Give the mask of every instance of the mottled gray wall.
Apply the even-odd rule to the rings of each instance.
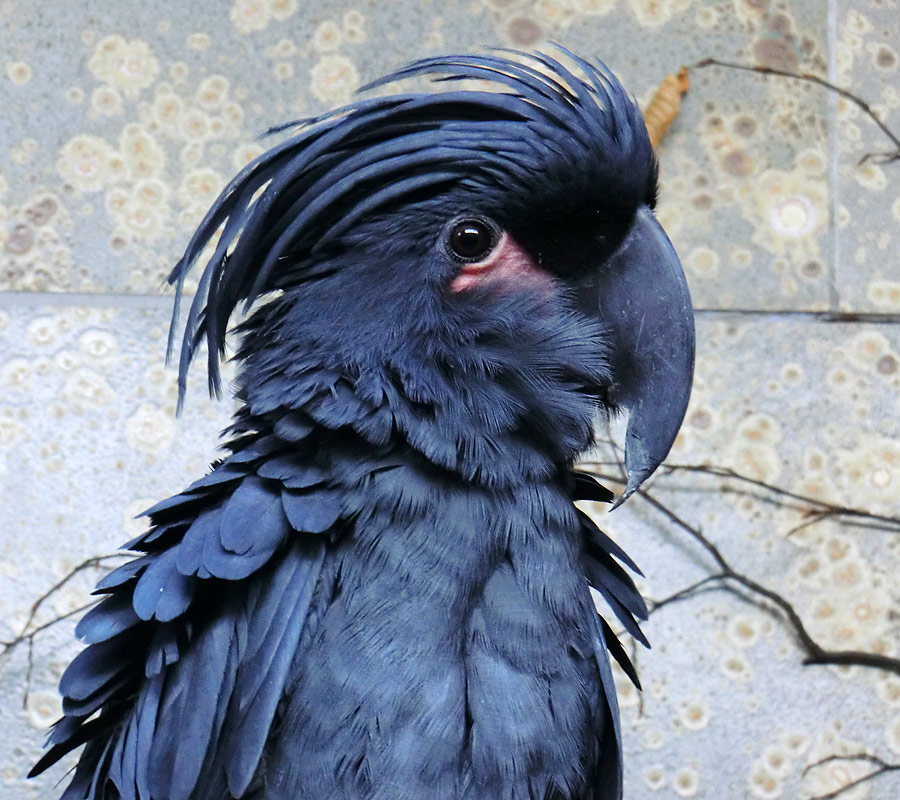
[[[1,0],[0,13],[0,639],[9,640],[79,608],[99,570],[83,569],[31,612],[32,604],[84,560],[107,553],[140,530],[132,515],[203,471],[231,406],[206,401],[199,369],[183,416],[176,420],[174,378],[162,368],[169,301],[160,284],[208,204],[234,171],[262,149],[255,135],[267,126],[344,102],[360,83],[414,57],[493,44],[533,47],[555,39],[584,54],[598,54],[645,103],[664,74],[708,56],[813,72],[862,93],[888,123],[900,127],[900,11],[896,0],[420,0],[250,0],[198,2],[51,0]],[[795,492],[896,516],[900,494],[900,255],[900,163],[857,165],[862,155],[890,144],[858,107],[814,85],[719,69],[696,71],[680,117],[661,148],[662,192],[659,213],[685,263],[698,311],[698,376],[686,424],[671,457],[674,462],[717,464]],[[863,764],[832,763],[802,775],[805,766],[827,755],[867,751],[900,760],[900,679],[875,670],[801,667],[802,655],[780,621],[731,595],[715,591],[660,609],[645,627],[655,649],[638,657],[644,696],[622,681],[628,797],[805,798],[832,792],[866,772]],[[790,533],[809,517],[745,494],[724,493],[715,478],[678,473],[657,478],[650,491],[718,544],[735,566],[790,599],[822,646],[898,654],[898,535],[827,520]],[[47,726],[60,713],[54,685],[76,647],[68,619],[9,649],[0,659],[0,798],[52,798],[62,771],[25,783]],[[602,521],[645,568],[647,596],[661,599],[709,573],[714,565],[684,533],[638,498]],[[841,795],[847,799],[900,797],[900,781],[891,775]],[[839,323],[820,312],[848,312]]]

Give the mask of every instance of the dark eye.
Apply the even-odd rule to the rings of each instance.
[[[490,221],[482,218],[472,217],[454,221],[448,227],[445,233],[445,241],[448,254],[458,261],[467,262],[477,262],[489,255],[500,239],[498,227]]]

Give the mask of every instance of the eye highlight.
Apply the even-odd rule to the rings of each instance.
[[[480,261],[487,257],[495,248],[501,237],[501,232],[498,226],[491,220],[481,217],[470,216],[457,219],[448,224],[443,233],[443,246],[448,256],[461,263],[470,263]]]

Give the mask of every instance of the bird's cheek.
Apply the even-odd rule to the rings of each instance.
[[[504,285],[511,289],[550,290],[554,283],[550,275],[539,267],[533,260],[507,233],[503,233],[502,237],[490,255],[481,261],[464,264],[459,273],[450,284],[451,291],[458,292],[491,282]]]

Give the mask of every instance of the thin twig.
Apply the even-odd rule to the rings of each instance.
[[[792,500],[800,505],[796,506],[778,502],[771,496],[738,490],[724,485],[715,490],[720,493],[727,493],[750,497],[760,502],[772,504],[808,515],[818,514],[821,518],[806,522],[787,532],[787,537],[810,525],[831,517],[845,518],[855,526],[875,530],[900,533],[900,516],[878,514],[864,509],[833,503],[787,490],[776,485],[743,474],[728,468],[697,464],[674,464],[663,464],[659,471],[659,476],[667,476],[679,472],[697,473],[740,482],[759,488],[771,495]],[[588,460],[580,463],[583,467],[594,469],[614,466],[618,469],[622,464],[617,461]],[[810,505],[814,508],[803,508]]]
[[[28,643],[25,685],[23,695],[23,707],[27,705],[30,693],[31,680],[34,668],[34,641],[36,636],[49,628],[67,619],[77,615],[89,609],[98,603],[100,599],[96,599],[75,609],[53,618],[25,634],[21,634],[12,640],[0,642],[5,648],[0,657],[7,657],[16,646],[24,642]]]
[[[894,151],[883,153],[866,153],[858,163],[858,167],[870,159],[883,163],[889,163],[900,160],[900,139],[875,113],[871,106],[863,99],[849,90],[839,87],[816,75],[805,72],[795,72],[763,66],[750,65],[710,58],[706,58],[693,65],[692,69],[700,69],[712,66],[716,66],[733,69],[783,77],[810,82],[825,88],[835,93],[858,106],[878,127],[890,140],[895,147]]]
[[[702,589],[706,588],[711,584],[724,580],[728,576],[724,573],[716,573],[705,577],[687,586],[660,600],[651,600],[649,612],[650,615],[670,604],[691,598]]]
[[[807,765],[803,770],[802,775],[805,776],[812,770],[822,765],[836,761],[866,761],[877,766],[889,766],[884,760],[877,756],[867,753],[857,753],[845,755],[833,754]]]
[[[106,561],[123,558],[122,554],[111,554],[109,555],[95,556],[87,559],[77,565],[35,600],[30,608],[30,612],[22,629],[23,634],[28,630],[41,606],[47,600],[81,572],[98,566]],[[0,645],[6,643],[0,641]]]
[[[785,538],[789,538],[800,532],[818,524],[832,515],[832,512],[824,510],[818,511],[810,511],[806,513],[807,519],[790,528],[785,534]]]
[[[23,699],[23,706],[27,704],[30,694],[31,682],[34,670],[34,642],[36,636],[53,626],[92,607],[98,601],[94,600],[73,610],[54,617],[36,627],[32,627],[35,619],[42,605],[76,576],[86,570],[97,567],[107,561],[114,559],[121,559],[122,555],[104,555],[89,558],[74,567],[34,601],[19,634],[8,640],[0,640],[0,662],[11,654],[15,648],[23,643],[27,644],[27,661]]]
[[[639,657],[640,655],[636,640],[632,637],[628,637],[628,656],[634,669],[635,673],[639,673]],[[644,691],[639,690],[637,693],[638,700],[637,713],[638,718],[643,718],[646,712]],[[616,633],[617,637],[621,634]]]
[[[874,765],[878,768],[831,792],[811,798],[811,800],[833,800],[842,794],[862,784],[888,773],[900,770],[900,763],[889,763],[877,756],[866,753],[847,755],[830,755],[804,768],[802,775],[806,775],[813,769],[824,764],[836,761],[865,761]]]
[[[835,506],[831,508],[815,509],[806,508],[802,505],[780,500],[779,498],[732,486],[722,485],[713,490],[723,495],[731,495],[750,498],[761,503],[775,506],[781,509],[793,511],[803,515],[822,514],[814,523],[834,518],[840,520],[843,524],[864,530],[877,531],[889,533],[900,533],[900,526],[894,518],[856,509],[850,510],[845,514],[840,506]],[[790,528],[783,536],[787,537],[798,531]],[[809,498],[809,502],[820,502],[813,499]],[[774,489],[772,494],[778,494]]]
[[[687,472],[707,474],[712,476],[739,481],[763,489],[768,492],[808,505],[825,510],[832,514],[845,517],[856,517],[879,521],[900,529],[900,516],[878,514],[865,509],[833,503],[787,490],[775,485],[743,474],[729,468],[705,465],[673,463],[663,465],[664,474],[670,474],[676,472]]]

